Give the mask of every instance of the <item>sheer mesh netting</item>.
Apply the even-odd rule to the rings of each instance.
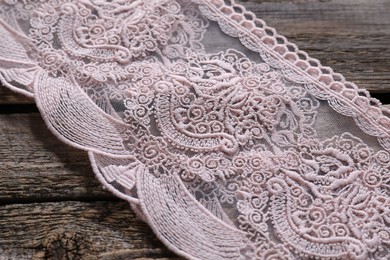
[[[307,55],[241,6],[231,1],[215,0],[113,0],[109,1],[91,0],[3,0],[0,9],[0,77],[4,85],[23,94],[33,97],[48,127],[62,141],[75,147],[88,151],[93,168],[100,182],[116,195],[130,202],[136,213],[149,224],[160,240],[175,253],[190,259],[390,259],[390,112],[368,94]]]

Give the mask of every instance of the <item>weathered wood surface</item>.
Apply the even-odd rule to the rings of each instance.
[[[81,200],[82,201],[98,199],[103,200],[111,199],[114,197],[102,188],[94,178],[88,158],[85,152],[76,149],[65,145],[50,133],[38,113],[30,113],[26,114],[18,114],[0,115],[0,202],[9,204],[12,203],[25,203],[39,201]]]
[[[26,97],[22,95],[16,94],[12,91],[2,86],[0,88],[0,105],[5,104],[5,105],[12,104],[32,104],[34,103],[33,99]]]
[[[170,259],[177,258],[159,242],[147,226],[135,217],[127,203],[117,199],[108,192],[95,180],[86,153],[67,146],[56,139],[46,128],[31,100],[0,87],[0,259]],[[324,65],[328,65],[362,87],[381,93],[377,97],[384,97],[384,93],[390,93],[390,16],[387,12],[390,8],[390,0],[298,0],[263,0],[241,2],[260,17],[312,56],[320,59]]]
[[[87,202],[65,201],[63,202],[55,202],[5,205],[0,207],[0,220],[1,240],[0,259],[8,258],[15,259],[136,259],[144,259],[149,258],[153,259],[176,258],[173,254],[163,247],[146,225],[135,218],[127,203],[120,201],[113,202],[101,201]]]

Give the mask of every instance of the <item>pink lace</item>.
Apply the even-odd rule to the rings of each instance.
[[[113,0],[108,2],[97,0],[5,0],[0,6],[0,79],[4,85],[34,99],[48,127],[63,142],[88,152],[94,170],[101,183],[116,195],[130,202],[140,217],[147,222],[165,245],[178,254],[189,259],[390,259],[390,112],[368,94],[307,55],[241,6],[229,0]],[[215,41],[228,42],[229,48],[216,47]]]

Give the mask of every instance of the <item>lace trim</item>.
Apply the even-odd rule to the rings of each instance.
[[[369,92],[363,89],[359,89],[354,83],[347,82],[341,74],[336,73],[329,67],[322,66],[320,62],[316,59],[310,58],[306,52],[299,50],[295,44],[289,42],[285,37],[278,34],[274,28],[267,26],[264,21],[256,17],[253,13],[248,11],[242,6],[231,0],[216,0],[210,1],[194,0],[193,2],[200,4],[200,9],[205,16],[211,20],[218,22],[221,29],[230,36],[239,38],[242,44],[252,51],[257,52],[269,65],[282,70],[286,77],[298,83],[304,83],[307,90],[318,99],[327,100],[330,106],[339,113],[353,118],[358,126],[367,134],[378,137],[378,140],[385,149],[390,150],[390,139],[388,136],[390,132],[390,110],[382,106],[378,100],[369,96]]]

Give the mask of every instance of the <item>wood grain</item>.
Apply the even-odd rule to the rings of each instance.
[[[178,259],[159,242],[149,228],[135,217],[127,203],[119,200],[102,188],[94,177],[85,152],[67,146],[59,141],[48,131],[31,100],[1,87],[0,89],[0,259]],[[390,0],[260,0],[256,1],[239,1],[261,18],[310,54],[360,86],[377,93],[379,98],[390,92],[390,14]]]
[[[0,115],[0,203],[25,203],[33,201],[87,200],[100,199],[112,199],[114,198],[110,193],[103,189],[94,177],[86,152],[67,146],[61,142],[49,132],[39,114],[35,113],[29,113],[27,114],[18,114]]]
[[[17,104],[32,104],[34,103],[33,99],[29,98],[19,94],[17,94],[14,92],[5,87],[0,83],[0,105]]]
[[[1,235],[0,259],[123,259],[162,259],[167,258],[178,259],[160,243],[146,224],[137,219],[126,202],[104,202],[100,201],[90,202],[64,201],[64,202],[0,205],[0,225]]]

